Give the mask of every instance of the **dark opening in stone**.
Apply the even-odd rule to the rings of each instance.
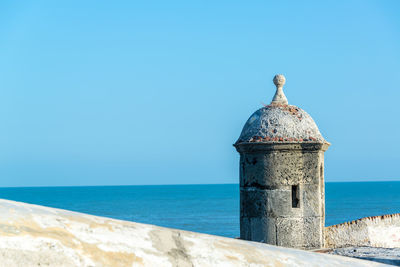
[[[292,208],[298,208],[300,207],[299,196],[299,186],[297,185],[292,185]]]

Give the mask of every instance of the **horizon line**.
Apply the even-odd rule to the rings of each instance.
[[[0,189],[9,188],[39,188],[72,187],[107,187],[140,186],[186,186],[207,185],[239,185],[239,183],[206,183],[202,184],[196,183],[188,183],[186,184],[134,184],[100,185],[44,185],[22,186],[0,186]],[[364,181],[328,181],[324,183],[358,183],[379,182],[400,182],[400,180],[368,180]]]

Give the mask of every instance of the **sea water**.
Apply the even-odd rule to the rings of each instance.
[[[216,185],[171,185],[149,186],[99,186],[77,187],[38,187],[0,188],[0,198],[65,209],[96,215],[186,230],[230,237],[239,237],[239,186],[235,184],[218,184]],[[348,182],[344,183],[326,183],[326,225],[336,224],[368,216],[382,215],[400,212],[400,182]]]

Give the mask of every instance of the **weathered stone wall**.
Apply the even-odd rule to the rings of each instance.
[[[177,266],[181,267],[192,266],[295,266],[385,266],[376,263],[349,258],[303,251],[272,246],[264,244],[165,228],[149,225],[117,220],[33,205],[0,199],[0,267],[63,266],[77,266],[81,267],[90,266],[108,266],[113,267],[124,266]]]
[[[353,221],[327,227],[325,230],[325,243],[327,248],[356,247],[364,246],[390,248],[400,248],[400,214],[394,214],[390,215],[368,217]]]
[[[327,145],[315,143],[280,144],[252,143],[244,143],[236,146],[241,155],[240,164],[240,205],[241,209],[240,220],[240,233],[241,239],[267,243],[274,245],[306,249],[312,249],[324,247],[324,188],[323,165],[324,155]]]

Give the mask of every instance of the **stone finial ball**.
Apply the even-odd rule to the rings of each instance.
[[[274,76],[273,80],[274,84],[278,87],[283,87],[284,83],[285,85],[286,80],[284,76],[285,75],[279,74],[278,74]]]

